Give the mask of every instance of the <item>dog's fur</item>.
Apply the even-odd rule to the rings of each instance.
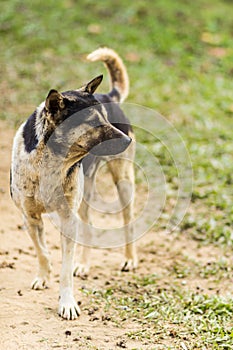
[[[97,77],[79,89],[60,93],[55,90],[51,90],[46,99],[20,127],[14,139],[11,170],[11,194],[14,201],[23,213],[25,225],[33,241],[38,256],[39,264],[38,275],[32,283],[32,289],[41,289],[45,288],[49,279],[51,268],[44,236],[42,214],[46,212],[56,212],[60,223],[62,250],[62,265],[60,281],[59,315],[67,319],[76,319],[81,312],[73,296],[73,264],[75,248],[75,242],[78,238],[78,220],[77,211],[84,221],[88,221],[88,208],[82,199],[83,183],[83,168],[85,175],[85,189],[91,197],[91,188],[90,184],[100,161],[95,156],[115,155],[124,151],[131,160],[134,154],[130,136],[132,133],[127,120],[117,104],[111,104],[105,108],[103,103],[121,101],[126,97],[128,90],[127,74],[121,60],[115,52],[106,48],[95,51],[89,58],[93,60],[100,59],[104,61],[109,69],[112,79],[113,87],[110,93],[105,95],[93,94],[96,89],[102,81],[102,76]],[[129,201],[128,189],[121,180],[127,180],[134,184],[133,167],[121,160],[113,159],[108,165],[118,189],[121,201],[126,204],[123,214],[125,223],[129,223],[133,216],[132,201]],[[126,262],[123,267],[125,270],[136,266],[137,261],[134,244],[129,243],[132,239],[132,227],[127,224],[126,238]],[[75,270],[76,276],[87,272],[88,266],[87,260],[88,248],[84,248],[79,266]]]

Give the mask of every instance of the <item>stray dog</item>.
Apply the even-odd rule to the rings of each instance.
[[[43,213],[55,212],[59,219],[61,235],[62,253],[62,265],[60,279],[59,315],[66,319],[74,319],[79,316],[80,310],[73,296],[73,265],[75,249],[79,228],[77,212],[83,218],[85,210],[81,204],[83,187],[83,168],[89,169],[88,160],[84,161],[85,157],[94,156],[105,156],[114,155],[126,151],[131,142],[131,138],[119,126],[117,122],[111,123],[111,116],[103,104],[105,99],[112,101],[121,100],[122,82],[118,79],[121,75],[116,69],[112,92],[106,95],[94,95],[95,91],[102,81],[102,75],[95,78],[79,89],[60,93],[56,90],[50,90],[46,99],[20,127],[15,136],[13,144],[11,172],[11,195],[14,202],[22,212],[26,228],[34,244],[39,263],[39,268],[37,276],[32,283],[32,289],[45,289],[51,270],[48,253],[45,241],[42,217]],[[116,113],[123,114],[116,103]],[[127,220],[130,215],[125,215]],[[129,172],[125,170],[125,176]],[[78,274],[79,269],[74,273]],[[116,173],[116,183],[118,178]]]

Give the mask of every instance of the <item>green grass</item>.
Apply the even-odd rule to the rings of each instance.
[[[233,179],[232,171],[233,161],[232,131],[233,127],[233,69],[232,64],[233,48],[232,1],[216,0],[179,1],[165,0],[128,2],[124,0],[110,2],[86,0],[82,2],[55,0],[45,2],[37,1],[2,0],[0,19],[1,48],[0,55],[1,90],[0,117],[16,125],[23,121],[46,96],[50,88],[64,90],[78,87],[96,75],[104,72],[103,92],[109,88],[107,75],[101,63],[92,64],[84,61],[85,55],[101,45],[111,46],[124,58],[130,76],[131,88],[128,101],[154,109],[171,121],[184,140],[192,162],[194,182],[191,207],[179,228],[181,234],[199,242],[200,246],[215,245],[224,249],[233,245],[232,223],[233,219],[232,199]],[[114,308],[121,324],[125,317],[135,318],[143,325],[138,332],[129,332],[128,337],[166,341],[168,337],[175,346],[188,339],[189,349],[230,349],[233,345],[232,318],[232,300],[219,296],[209,296],[180,290],[176,288],[158,293],[152,287],[154,280],[150,275],[136,282],[141,293],[132,286],[121,286],[126,292],[120,291],[114,299],[114,290],[99,291],[98,299],[106,300],[106,307]],[[177,189],[177,173],[168,151],[148,136],[139,132],[138,141],[148,146],[160,163],[170,188]],[[226,272],[224,262],[196,267],[201,277],[207,279],[214,275],[220,278]],[[192,268],[178,265],[169,273],[185,278],[192,273]],[[168,209],[173,197],[172,191],[168,199]],[[128,306],[128,310],[121,309],[117,306]],[[231,282],[230,272],[225,277]],[[163,227],[163,218],[159,224]]]
[[[89,290],[89,296],[95,305],[101,305],[101,308],[107,313],[110,324],[114,324],[118,327],[124,327],[127,338],[137,340],[141,342],[142,346],[150,346],[149,349],[162,349],[157,344],[164,345],[163,349],[176,349],[181,348],[181,343],[185,343],[188,349],[231,349],[233,342],[233,332],[232,323],[233,301],[228,297],[212,296],[204,295],[198,292],[194,293],[185,291],[175,285],[164,288],[159,287],[160,283],[160,279],[154,275],[148,275],[147,278],[135,276],[130,280],[119,283],[113,281],[106,289],[96,290]],[[127,328],[132,324],[134,324],[134,330],[127,332]],[[167,344],[172,344],[175,346],[166,345]]]

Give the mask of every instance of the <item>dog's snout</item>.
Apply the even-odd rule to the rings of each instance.
[[[105,137],[102,141],[102,142],[93,147],[90,151],[91,154],[99,156],[115,155],[124,152],[130,144],[132,140],[130,137],[119,130],[115,128],[111,128],[111,132],[105,134]]]

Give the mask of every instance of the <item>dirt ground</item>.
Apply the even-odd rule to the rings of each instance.
[[[131,321],[127,323],[127,329],[112,322],[103,322],[103,310],[98,307],[96,318],[91,317],[88,308],[90,301],[90,296],[80,293],[80,288],[102,288],[114,273],[120,283],[126,279],[130,281],[132,273],[121,273],[119,268],[122,261],[123,249],[99,250],[93,250],[92,259],[93,263],[88,280],[75,279],[75,296],[81,303],[82,313],[78,320],[72,321],[63,320],[57,315],[59,282],[59,274],[61,259],[59,234],[47,219],[46,224],[47,240],[53,266],[53,271],[49,288],[43,291],[35,291],[30,289],[30,284],[35,274],[37,267],[37,262],[30,238],[24,230],[20,213],[10,198],[9,191],[9,179],[10,157],[12,141],[15,132],[6,122],[0,121],[0,130],[0,238],[1,242],[0,251],[0,296],[1,300],[0,319],[0,348],[9,350],[18,349],[97,349],[118,349],[123,346],[125,340],[128,349],[150,349],[154,347],[144,345],[139,342],[141,341],[126,339],[125,333],[130,330],[135,331],[140,325]],[[219,251],[209,247],[198,248],[197,243],[176,235],[168,235],[162,232],[149,232],[138,242],[139,250],[139,262],[138,274],[142,275],[157,272],[163,277],[160,283],[165,283],[169,278],[167,272],[173,261],[185,255],[202,262],[207,259],[214,260],[220,255]],[[184,288],[213,290],[211,282],[199,279],[190,279],[185,282]],[[221,287],[225,292],[228,287],[222,284]]]

